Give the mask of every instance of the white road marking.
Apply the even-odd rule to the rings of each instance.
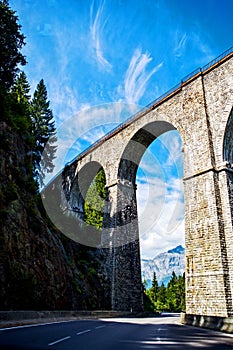
[[[88,330],[87,330],[77,333],[77,335],[81,335],[91,331],[89,328]]]
[[[100,329],[106,327],[104,324],[103,326],[98,326],[94,328],[96,329]]]
[[[77,322],[77,320],[65,320],[61,321],[53,321],[44,323],[30,324],[22,325],[18,326],[14,326],[10,327],[0,328],[0,331],[3,331],[15,329],[27,328],[34,327],[47,326],[47,325],[63,323],[73,322]]]
[[[51,346],[61,342],[69,339],[70,338],[72,337],[70,336],[66,336],[68,337],[62,338],[60,339],[48,344],[48,346]]]

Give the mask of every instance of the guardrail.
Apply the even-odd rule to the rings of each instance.
[[[192,72],[181,79],[180,83],[176,85],[157,98],[147,105],[131,116],[123,122],[99,139],[92,144],[70,161],[65,164],[65,167],[69,166],[76,160],[78,160],[88,153],[91,149],[95,148],[96,145],[100,144],[109,138],[117,132],[118,132],[134,121],[138,119],[151,109],[156,108],[154,107],[160,103],[169,96],[179,91],[186,82],[194,78],[201,73],[204,73],[216,64],[225,58],[233,52],[233,46],[227,50],[216,58],[201,68],[198,68]],[[64,170],[61,170],[54,178],[50,180],[48,184],[44,187],[46,187]]]

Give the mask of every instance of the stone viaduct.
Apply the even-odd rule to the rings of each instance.
[[[233,47],[222,55],[201,69],[197,70],[182,80],[180,84],[155,101],[93,145],[65,167],[60,175],[50,183],[44,195],[44,203],[48,213],[52,211],[48,203],[58,202],[60,206],[82,221],[83,217],[85,196],[92,180],[100,169],[105,170],[107,197],[105,201],[104,220],[100,246],[109,250],[108,269],[111,282],[112,310],[143,310],[138,226],[136,192],[136,172],[142,156],[150,144],[158,137],[167,131],[177,129],[182,137],[184,156],[185,243],[186,249],[186,313],[192,315],[201,315],[225,317],[233,316],[233,234],[232,230],[233,212]],[[70,233],[65,229],[67,235],[76,240],[75,235]],[[84,239],[91,240],[87,244],[94,245],[87,233]],[[56,223],[55,215],[52,219]]]

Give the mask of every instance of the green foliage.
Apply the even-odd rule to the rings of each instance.
[[[185,278],[183,274],[183,276],[179,276],[177,277],[173,272],[172,278],[169,283],[167,289],[168,300],[170,301],[169,308],[173,311],[181,311],[185,309]],[[169,297],[170,294],[170,299]]]
[[[19,64],[23,65],[27,64],[25,58],[20,51],[25,44],[24,40],[25,38],[21,31],[21,27],[18,23],[18,18],[15,13],[9,6],[8,0],[2,0],[0,3],[0,53],[1,51],[0,60],[0,89],[8,90],[12,86],[14,82],[19,69],[18,68]]]
[[[30,109],[30,86],[27,80],[27,78],[24,72],[21,72],[17,78],[11,90],[12,106],[14,111],[12,119],[14,125],[17,130],[24,131],[21,135],[26,139],[27,144],[31,149],[33,145],[32,128],[32,123]]]
[[[154,305],[148,292],[146,289],[147,285],[146,281],[144,279],[143,286],[143,299],[144,311],[148,312],[153,311],[155,310]]]
[[[53,119],[53,115],[52,111],[49,107],[50,103],[47,99],[47,91],[43,79],[41,79],[35,91],[31,104],[31,111],[33,127],[34,144],[33,155],[33,160],[34,174],[40,186],[43,186],[44,184],[45,173],[49,173],[53,171],[54,167],[53,161],[55,157],[56,149],[55,143],[57,142],[56,135],[55,121]]]
[[[105,202],[106,194],[106,190],[105,186],[106,182],[104,170],[102,168],[97,174],[87,192],[84,205],[85,218],[85,222],[90,225],[94,226],[100,229],[102,228],[103,222],[103,213]]]
[[[156,274],[154,271],[153,277],[151,291],[151,297],[153,302],[155,303],[157,300],[158,292],[159,288],[157,280]]]
[[[23,72],[21,72],[17,78],[15,83],[12,89],[12,94],[21,105],[26,105],[24,106],[28,109],[30,109],[30,102],[29,102],[31,97],[30,94],[30,86],[27,80],[26,74]]]
[[[157,299],[157,306],[159,310],[164,307],[165,307],[166,303],[167,296],[166,295],[166,288],[163,282],[160,287],[159,287]]]
[[[49,108],[49,101],[47,101],[47,91],[43,79],[38,83],[32,102],[30,99],[30,86],[27,80],[25,73],[21,72],[17,78],[10,94],[11,103],[8,107],[8,114],[11,110],[11,121],[14,127],[22,132],[22,138],[26,141],[27,145],[30,149],[28,153],[29,157],[28,161],[31,163],[30,172],[33,174],[39,186],[43,186],[43,181],[45,177],[45,173],[51,172],[54,169],[53,160],[55,156],[56,148],[54,144],[56,141],[55,131],[56,133],[52,112]]]
[[[47,100],[47,91],[43,79],[38,84],[32,100],[30,102],[30,86],[23,71],[18,75],[19,70],[18,65],[26,65],[25,57],[20,52],[23,46],[25,37],[21,32],[21,27],[18,23],[18,18],[15,13],[9,6],[8,0],[0,0],[0,102],[0,111],[1,121],[5,121],[6,125],[17,131],[22,138],[24,144],[25,158],[27,166],[28,175],[32,176],[32,170],[37,181],[42,187],[45,174],[52,171],[54,167],[53,162],[56,150],[55,122],[53,120],[53,116]],[[6,150],[11,141],[7,143],[6,136],[2,136],[6,139],[0,143]]]
[[[144,290],[144,292],[149,299],[152,305],[153,305],[154,311],[162,311],[179,312],[185,309],[185,276],[176,276],[175,272],[173,272],[172,277],[166,288],[162,282],[162,286],[158,286],[155,272],[153,277],[152,286],[149,290]]]

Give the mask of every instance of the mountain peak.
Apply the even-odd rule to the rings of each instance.
[[[142,259],[141,264],[142,280],[147,282],[147,287],[145,288],[150,288],[152,285],[153,275],[155,271],[157,279],[159,285],[163,284],[167,285],[172,276],[173,270],[177,276],[183,275],[185,268],[185,248],[182,247],[182,245],[178,245],[178,246],[165,252],[158,255],[153,259]]]
[[[172,249],[167,251],[167,253],[173,253],[171,254],[176,253],[180,254],[183,253],[185,250],[186,249],[181,246],[183,245],[178,245],[178,246]]]

